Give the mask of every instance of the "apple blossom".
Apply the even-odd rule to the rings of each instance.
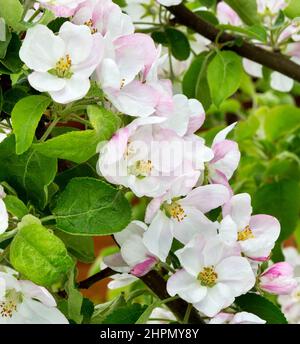
[[[68,322],[64,315],[56,308],[56,302],[52,295],[43,287],[37,285],[30,281],[22,280],[18,280],[16,277],[17,273],[12,271],[11,269],[7,270],[6,267],[0,267],[0,324],[68,324]]]
[[[96,80],[103,90],[106,96],[117,109],[121,112],[128,115],[140,117],[146,117],[154,113],[157,104],[159,99],[159,93],[149,85],[136,78],[138,74],[150,69],[157,56],[157,51],[153,40],[145,34],[140,33],[137,33],[117,38],[112,43],[109,34],[105,39],[105,55],[103,60],[99,65],[96,71],[95,76]]]
[[[226,187],[222,185],[204,185],[196,188],[189,192],[186,197],[180,198],[180,192],[174,197],[170,199],[170,195],[151,201],[146,211],[146,222],[150,222],[150,225],[144,236],[143,241],[150,251],[157,256],[163,261],[165,261],[169,253],[172,243],[174,237],[181,242],[185,244],[189,242],[195,235],[200,233],[204,235],[211,236],[217,233],[218,224],[209,220],[204,214],[211,210],[223,205],[229,200],[229,193]]]
[[[28,30],[20,51],[20,58],[33,72],[28,76],[28,80],[32,87],[41,92],[49,92],[54,101],[64,104],[83,98],[87,93],[90,87],[90,82],[89,78],[99,63],[103,53],[103,42],[101,34],[92,35],[88,27],[83,25],[79,26],[73,24],[69,22],[65,22],[61,27],[57,37],[48,27],[39,24]]]
[[[125,273],[129,272],[134,276],[142,276],[149,272],[158,262],[158,258],[150,252],[144,244],[142,239],[147,227],[143,222],[137,221],[133,221],[122,231],[114,235],[116,241],[120,246],[120,253],[119,253],[104,257],[104,264],[105,264],[113,269],[118,272]]]
[[[58,17],[69,17],[73,15],[76,9],[80,3],[82,3],[87,0],[35,0],[38,2],[45,8],[46,8],[52,11]]]
[[[218,183],[222,184],[226,186],[231,190],[229,186],[228,182],[237,168],[240,160],[241,155],[237,143],[231,140],[225,139],[230,132],[235,127],[236,123],[234,123],[229,126],[218,133],[215,137],[212,144],[212,149],[214,153],[214,158],[207,164],[208,168],[208,177],[211,183]]]
[[[113,41],[116,38],[134,33],[134,27],[130,17],[126,14],[122,12],[119,6],[114,3],[110,0],[88,0],[83,3],[79,5],[72,19],[72,22],[78,25],[86,25],[90,27],[92,33],[98,32],[105,36],[107,33]]]
[[[159,3],[164,6],[175,6],[180,4],[183,0],[157,0],[158,2]]]
[[[254,314],[246,312],[232,313],[225,313],[223,312],[218,314],[213,318],[209,321],[209,324],[264,324],[267,322]]]
[[[182,249],[176,252],[177,255],[183,268],[170,277],[167,283],[167,291],[172,296],[178,295],[183,299],[192,304],[198,310],[209,317],[213,317],[223,309],[229,307],[234,301],[235,297],[239,296],[249,291],[255,285],[255,278],[250,265],[246,258],[232,254],[228,248],[222,243],[218,237],[213,237],[206,240],[201,236],[197,236],[188,244]]]
[[[283,10],[289,4],[285,1],[287,0],[257,0],[257,9],[260,14],[265,15],[273,15],[273,16],[278,14],[280,10]]]
[[[290,324],[291,323],[296,324],[300,324],[300,282],[298,279],[298,284],[296,288],[292,291],[292,293],[288,295],[280,295],[278,298],[278,302],[281,306],[282,311],[286,317]]]
[[[268,292],[272,294],[281,295],[286,295],[291,293],[297,286],[297,282],[294,277],[293,268],[291,265],[285,262],[281,262],[275,264],[271,266],[262,273],[259,277],[259,285],[261,289]]]
[[[234,195],[230,200],[223,208],[223,218],[219,232],[224,241],[228,244],[235,244],[237,242],[243,254],[255,261],[267,261],[271,252],[280,233],[280,224],[276,218],[268,215],[257,215],[251,216],[252,212],[251,199],[249,194],[244,193],[240,194]]]
[[[4,233],[7,230],[8,226],[8,215],[5,203],[4,203],[3,199],[6,195],[2,186],[0,184],[0,234]]]
[[[167,309],[160,307],[156,307],[152,312],[149,318],[150,320],[147,321],[147,324],[168,324],[173,321],[176,321],[176,318],[172,312]],[[150,319],[155,319],[153,320]]]

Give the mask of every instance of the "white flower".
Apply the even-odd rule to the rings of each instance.
[[[77,25],[82,24],[88,25],[93,33],[98,32],[102,34],[102,36],[109,35],[110,39],[115,40],[116,38],[134,33],[134,26],[131,19],[127,14],[123,13],[119,6],[114,3],[110,0],[88,0],[78,7],[71,21]]]
[[[90,87],[90,82],[89,78],[101,60],[103,53],[103,40],[100,34],[92,35],[89,28],[84,25],[78,26],[66,21],[62,26],[57,37],[50,29],[43,25],[38,25],[28,30],[24,41],[20,51],[20,58],[34,72],[29,75],[28,79],[31,86],[41,92],[49,92],[54,101],[64,104],[83,98],[87,93]]]
[[[167,309],[160,307],[156,307],[152,312],[147,323],[148,324],[168,324],[173,321],[176,321],[176,318],[172,312]],[[156,320],[151,320],[152,319],[158,319]]]
[[[169,7],[170,6],[175,6],[180,4],[183,0],[157,0],[161,5]]]
[[[220,241],[218,237],[210,238],[206,240],[201,236],[197,236],[187,245],[176,253],[183,268],[170,277],[167,283],[167,291],[172,296],[178,295],[183,299],[192,304],[198,310],[209,317],[213,317],[223,309],[228,307],[234,302],[235,298],[249,291],[255,284],[255,277],[247,258],[232,255],[233,252]]]
[[[52,295],[46,289],[35,284],[30,281],[19,280],[15,277],[17,273],[10,269],[8,270],[4,267],[0,267],[0,324],[68,324],[68,322],[64,315],[56,308],[56,302]]]
[[[119,253],[104,257],[103,263],[118,272],[125,273],[130,273],[134,276],[138,277],[143,276],[151,270],[158,262],[158,258],[150,252],[143,243],[143,237],[144,233],[147,229],[147,227],[142,221],[132,221],[124,230],[114,235],[115,239],[120,246],[120,253]]]
[[[267,322],[254,314],[246,312],[240,312],[235,314],[222,312],[218,314],[213,318],[209,321],[209,324],[264,324]]]
[[[196,234],[201,234],[207,236],[216,235],[218,224],[209,220],[204,214],[226,203],[230,196],[226,187],[222,185],[205,185],[194,189],[188,193],[186,197],[182,198],[178,197],[181,193],[177,194],[176,197],[169,200],[170,194],[164,197],[151,201],[146,212],[146,220],[150,225],[144,236],[144,242],[151,252],[157,256],[163,261],[165,261],[171,248],[172,242],[174,237],[181,242],[185,244],[189,242]]]
[[[3,188],[0,184],[0,234],[4,233],[7,230],[8,226],[8,215],[5,203],[4,204],[3,198],[5,197],[5,193]]]
[[[267,261],[271,252],[280,233],[280,224],[276,218],[268,215],[257,215],[251,216],[252,211],[250,194],[242,194],[234,195],[230,200],[223,208],[223,218],[219,231],[221,238],[228,244],[235,244],[237,242],[242,252],[248,257],[257,261]]]

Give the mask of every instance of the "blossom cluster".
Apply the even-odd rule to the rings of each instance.
[[[114,235],[120,249],[119,253],[105,257],[104,263],[116,272],[111,287],[125,285],[161,266],[168,269],[167,290],[170,296],[178,296],[192,305],[205,317],[213,318],[209,323],[264,323],[264,319],[245,312],[235,314],[231,307],[238,296],[251,292],[258,293],[262,291],[278,295],[289,295],[297,286],[292,266],[285,262],[271,264],[271,252],[280,234],[280,224],[276,218],[265,214],[252,215],[251,196],[246,193],[234,194],[230,181],[239,164],[241,154],[237,142],[227,138],[237,123],[231,124],[216,135],[210,147],[198,133],[205,120],[205,112],[199,100],[188,98],[182,94],[174,94],[171,80],[160,78],[160,69],[166,59],[149,35],[135,32],[132,19],[110,0],[92,0],[44,1],[39,4],[53,11],[58,16],[71,18],[62,25],[57,34],[44,25],[38,23],[28,30],[20,51],[20,57],[30,70],[28,81],[33,88],[40,92],[48,92],[55,102],[65,104],[84,98],[90,89],[91,80],[95,80],[105,97],[105,105],[124,116],[128,124],[117,131],[108,143],[99,143],[98,173],[110,183],[128,189],[137,197],[145,197],[148,202],[144,221],[133,221],[122,231]],[[11,272],[0,273],[0,320],[6,322],[6,312],[18,309],[18,318],[9,317],[10,321],[24,322],[29,307],[39,310],[34,316],[35,321],[42,322],[40,318],[45,311],[49,320],[60,318],[55,303],[44,289],[24,281],[18,281]],[[0,234],[8,228],[8,216],[4,202],[5,192],[0,188]],[[237,17],[228,12],[227,22],[239,24]],[[173,5],[177,3],[160,1],[164,5]],[[292,36],[298,38],[293,30]],[[267,10],[262,6],[263,14]]]

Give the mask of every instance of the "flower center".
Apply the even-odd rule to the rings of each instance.
[[[136,177],[143,178],[149,176],[153,168],[151,160],[139,160],[135,162],[135,163],[130,169],[131,174],[135,175]]]
[[[244,241],[249,239],[254,238],[253,232],[252,231],[248,224],[243,231],[238,232],[238,241]]]
[[[168,204],[166,203],[164,207],[170,217],[178,221],[179,222],[183,221],[187,216],[183,208],[179,202],[174,201],[170,204]]]
[[[87,21],[83,24],[89,27],[92,34],[96,33],[98,32],[97,28],[94,27],[94,23],[92,19],[91,19]]]
[[[11,318],[13,315],[16,310],[17,312],[17,307],[18,305],[22,300],[21,294],[13,289],[6,291],[5,299],[1,301],[0,302],[0,316],[6,318]]]
[[[207,266],[209,267],[204,267],[202,271],[199,273],[198,278],[202,286],[210,287],[210,288],[214,286],[216,284],[218,276],[216,272],[215,271],[214,266]]]
[[[73,73],[71,70],[72,65],[72,61],[69,54],[68,54],[64,57],[60,58],[56,64],[55,68],[49,71],[49,73],[58,76],[56,77],[69,79],[72,77]]]

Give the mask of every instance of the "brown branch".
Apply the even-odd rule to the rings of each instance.
[[[156,294],[159,299],[164,300],[170,297],[166,290],[166,283],[162,276],[156,271],[152,270],[147,274],[140,278],[151,291]],[[93,285],[101,280],[111,276],[116,273],[116,272],[109,268],[106,268],[98,273],[78,283],[78,289],[87,289]],[[178,299],[165,303],[168,307],[178,319],[182,321],[188,306],[186,302],[180,299]],[[190,324],[204,324],[204,322],[195,308],[193,308],[190,314],[189,321]]]
[[[207,22],[192,12],[182,4],[177,6],[167,7],[167,8],[175,17],[175,21],[195,31],[213,42],[218,38],[218,42],[223,43],[232,42],[232,45],[224,47],[224,49],[231,50],[235,52],[241,56],[258,63],[300,82],[300,66],[287,58],[286,56],[280,53],[268,51],[239,38],[239,45],[235,45],[234,42],[237,41],[237,36],[232,35],[227,33],[223,33],[213,25]]]

